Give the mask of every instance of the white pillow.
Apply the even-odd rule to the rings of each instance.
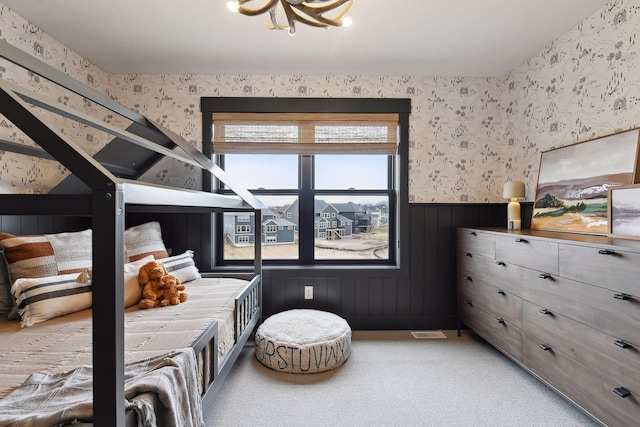
[[[91,282],[80,278],[85,277],[84,273],[70,273],[68,274],[37,278],[21,278],[16,280],[11,289],[16,301],[21,320],[21,327],[31,326],[43,321],[89,308],[92,304]]]
[[[183,283],[197,279],[202,277],[194,262],[193,257],[194,252],[192,250],[188,250],[180,255],[160,259],[156,260],[163,264],[169,273],[175,276]]]
[[[133,262],[151,254],[156,258],[162,258],[170,256],[162,240],[161,227],[159,223],[154,221],[131,227],[125,230],[124,234],[125,246],[125,261]]]
[[[142,299],[142,288],[139,284],[137,279],[138,277],[140,267],[150,261],[154,260],[153,255],[149,255],[141,259],[124,265],[124,304],[125,308],[136,304]]]

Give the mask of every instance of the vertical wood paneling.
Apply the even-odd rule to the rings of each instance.
[[[292,307],[286,307],[285,290],[285,278],[272,278],[271,281],[271,299],[273,312],[265,313],[265,316],[273,313],[277,313],[285,310]]]
[[[361,277],[355,279],[355,298],[356,296],[355,305],[355,316],[359,317],[362,316],[367,317],[369,314],[369,292],[368,286],[369,282],[368,278],[359,278]]]
[[[428,227],[428,221],[425,217],[424,209],[415,210],[413,208],[410,213],[410,230],[409,235],[410,240],[409,244],[410,254],[401,254],[401,257],[408,257],[409,261],[410,287],[410,315],[420,316],[424,311],[425,281],[424,270],[426,250],[424,245],[428,244],[425,238],[425,228]]]
[[[382,282],[382,291],[383,305],[382,316],[387,317],[397,316],[397,296],[398,292],[396,283],[398,281],[394,278],[384,278]]]
[[[374,277],[369,280],[368,286],[369,296],[369,316],[378,317],[383,316],[383,292],[382,279],[378,277]]]
[[[452,300],[451,296],[455,297],[455,292],[452,292],[452,284],[456,283],[455,276],[455,235],[456,225],[453,219],[453,215],[454,205],[443,206],[440,210],[438,229],[438,242],[439,240],[438,255],[437,286],[437,307],[434,313],[449,315],[455,315],[455,299],[453,300],[454,304],[450,305]]]
[[[297,278],[287,278],[285,281],[285,300],[284,302],[286,307],[291,307],[296,308],[301,307],[302,292],[303,288],[302,281]]]
[[[409,277],[399,277],[397,280],[396,297],[397,311],[396,316],[410,316],[411,312],[411,281]]]
[[[457,227],[503,226],[506,222],[506,204],[408,204],[409,251],[402,254],[401,269],[377,270],[303,269],[280,269],[275,266],[265,266],[263,272],[263,307],[265,316],[292,308],[306,307],[327,310],[348,318],[353,328],[360,329],[380,328],[395,329],[420,328],[455,328],[456,306],[456,284],[455,231]],[[208,239],[202,237],[210,233],[209,215],[204,214],[127,214],[128,227],[152,220],[160,221],[165,242],[176,254],[188,249],[194,250],[198,266],[209,266],[212,249]],[[27,234],[75,231],[91,227],[91,218],[74,218],[43,216],[0,216],[0,230],[14,234]],[[528,227],[532,204],[522,204],[524,227]],[[304,284],[314,284],[314,300],[304,300]]]
[[[327,302],[325,309],[330,312],[336,313],[341,311],[342,301],[341,297],[342,295],[341,291],[342,287],[340,277],[331,277],[327,279],[327,288],[326,290],[327,294],[326,298]]]
[[[355,279],[350,277],[341,279],[341,285],[340,289],[341,293],[341,309],[340,313],[347,317],[351,317],[355,316],[356,310],[356,298]]]
[[[314,300],[317,301],[316,305],[319,309],[324,311],[328,310],[328,280],[326,277],[314,279],[312,283],[314,287]],[[304,291],[303,296],[304,298]]]
[[[425,310],[421,313],[415,313],[412,309],[412,314],[426,314],[435,312],[437,309],[437,298],[438,286],[437,281],[438,277],[437,272],[440,267],[439,262],[440,236],[438,232],[438,226],[440,219],[440,213],[438,208],[433,206],[427,206],[423,209],[424,227],[422,258],[422,273],[424,278],[422,283],[423,291],[422,299]],[[414,251],[412,240],[411,250]],[[412,288],[418,284],[412,284]]]

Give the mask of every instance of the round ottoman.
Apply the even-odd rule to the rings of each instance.
[[[311,309],[294,309],[275,314],[265,320],[259,327],[255,335],[255,354],[258,361],[267,367],[281,372],[305,374],[322,372],[341,366],[350,356],[351,330],[347,322],[339,316],[328,312]]]

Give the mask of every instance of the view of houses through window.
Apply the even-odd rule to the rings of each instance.
[[[375,199],[370,197],[354,196],[340,196],[336,197],[316,197],[314,204],[314,259],[388,259],[389,239],[389,204],[385,196]],[[270,208],[262,212],[261,231],[264,259],[298,259],[299,243],[299,213],[298,198],[293,198],[291,202],[280,205],[272,205],[267,202],[269,197],[260,197]],[[253,256],[254,230],[253,214],[224,213],[224,252],[226,260],[249,259]]]
[[[389,155],[323,155],[307,156],[306,162],[299,155],[258,155],[230,154],[224,156],[222,162],[225,170],[256,195],[268,208],[262,211],[260,235],[263,247],[263,260],[300,260],[300,245],[313,245],[312,253],[315,260],[361,260],[384,261],[389,260],[390,236],[389,232],[390,214]],[[252,259],[255,236],[253,214],[229,212],[224,214],[223,237],[224,260]],[[310,205],[304,210],[300,205],[302,199],[313,204],[313,221],[305,222],[313,225],[313,242],[301,241],[301,223],[300,212],[311,212]],[[301,197],[303,193],[311,196]]]

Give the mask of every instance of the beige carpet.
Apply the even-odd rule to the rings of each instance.
[[[469,331],[458,337],[455,331],[445,331],[446,339],[415,339],[409,331],[353,331],[351,357],[342,367],[328,372],[308,375],[280,373],[270,370],[255,360],[252,341],[246,346],[211,407],[204,410],[206,426],[491,426],[593,426],[597,424],[506,357]]]

